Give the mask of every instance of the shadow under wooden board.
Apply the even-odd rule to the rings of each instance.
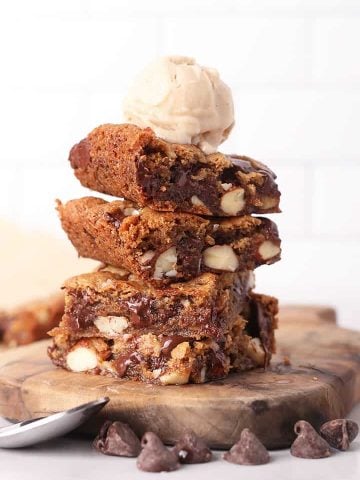
[[[95,434],[104,418],[118,419],[129,423],[139,435],[148,430],[154,431],[167,443],[172,444],[185,429],[192,429],[214,448],[227,448],[237,440],[243,428],[250,427],[269,448],[288,447],[294,438],[293,425],[298,419],[306,419],[316,427],[330,419],[346,416],[354,405],[360,400],[360,333],[336,327],[334,311],[330,308],[288,307],[282,310],[280,317],[280,327],[277,333],[278,353],[267,371],[260,369],[240,374],[232,374],[226,379],[201,385],[169,386],[156,386],[112,378],[73,373],[54,367],[45,355],[48,340],[0,353],[0,415],[12,419],[20,420],[43,416],[104,396],[109,396],[111,400],[101,413],[84,427],[86,432]]]

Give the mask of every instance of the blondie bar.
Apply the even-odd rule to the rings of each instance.
[[[61,325],[50,333],[53,337],[53,343],[48,352],[50,357],[55,364],[71,371],[113,376],[123,378],[129,378],[163,385],[193,383],[201,383],[227,376],[230,371],[242,371],[258,367],[266,367],[274,350],[274,328],[276,328],[277,302],[274,298],[263,295],[250,294],[246,307],[241,315],[236,316],[230,327],[221,339],[203,337],[198,339],[190,336],[176,334],[169,330],[167,334],[157,334],[149,332],[116,333],[100,332],[92,334],[89,329],[69,330]]]
[[[267,167],[261,163],[247,157],[217,153],[206,155],[198,148],[192,145],[173,144],[158,138],[150,128],[143,129],[131,124],[105,124],[93,130],[90,134],[71,149],[69,160],[76,176],[84,186],[107,194],[132,200],[141,206],[148,206],[160,211],[180,211],[203,215],[232,216],[254,213],[262,213],[279,212],[280,193],[275,181],[276,175]]]
[[[164,283],[190,279],[206,271],[215,272],[253,270],[259,265],[275,263],[280,257],[280,241],[276,226],[270,219],[246,216],[223,219],[212,217],[205,218],[185,213],[157,212],[149,208],[138,209],[136,205],[128,201],[117,201],[109,202],[95,197],[85,197],[65,203],[58,202],[58,209],[63,227],[80,256],[92,258],[117,267],[122,266],[143,279]]]
[[[214,274],[205,273],[192,280],[170,284],[160,288],[156,288],[122,269],[106,266],[102,266],[100,271],[76,276],[65,281],[65,312],[60,326],[72,332],[85,329],[88,335],[97,336],[101,333],[114,335],[137,332],[146,333],[150,332],[156,335],[167,334],[171,331],[173,335],[190,336],[196,339],[207,337],[221,338],[233,318],[243,310],[249,292],[253,286],[253,277],[252,272]]]

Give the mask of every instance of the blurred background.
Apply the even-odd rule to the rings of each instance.
[[[283,303],[322,303],[337,306],[341,325],[360,329],[359,273],[360,267],[360,155],[359,135],[360,125],[360,4],[359,0],[152,0],[13,0],[1,4],[0,25],[0,263],[0,307],[58,287],[68,274],[91,268],[91,261],[79,261],[61,230],[54,209],[54,198],[65,200],[90,194],[75,180],[67,160],[70,147],[100,123],[122,121],[121,101],[134,75],[157,55],[180,54],[195,57],[200,64],[216,67],[234,92],[237,126],[221,150],[252,156],[266,163],[277,173],[282,196],[282,214],[275,216],[283,241],[283,260],[277,265],[257,269],[257,290],[278,296]]]

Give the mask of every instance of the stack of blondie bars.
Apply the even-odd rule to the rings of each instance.
[[[254,293],[254,268],[264,264],[271,264],[280,259],[280,242],[276,225],[269,219],[250,215],[278,212],[280,195],[273,172],[264,165],[247,157],[229,156],[218,153],[206,155],[196,146],[169,143],[157,137],[150,128],[140,128],[132,124],[108,125],[97,127],[70,151],[70,162],[76,176],[85,187],[123,199],[108,202],[100,198],[86,197],[63,204],[58,201],[58,209],[63,228],[80,255],[102,261],[98,270],[69,279],[65,284],[65,312],[59,326],[49,332],[54,339],[49,354],[54,363],[69,370],[136,379],[165,385],[172,384],[199,383],[227,376],[230,371],[240,371],[267,366],[275,347],[274,336],[277,313],[277,300],[270,296]]]

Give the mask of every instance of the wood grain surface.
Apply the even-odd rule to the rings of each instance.
[[[108,396],[111,400],[104,410],[84,427],[84,431],[94,434],[105,417],[126,421],[140,434],[147,430],[155,431],[167,443],[172,444],[184,430],[190,428],[206,440],[214,448],[227,448],[237,440],[243,427],[250,427],[269,448],[288,447],[294,438],[293,425],[298,419],[306,419],[316,427],[329,419],[345,416],[360,399],[360,333],[336,327],[334,310],[327,307],[298,307],[283,307],[280,319],[280,327],[277,333],[278,352],[268,370],[256,370],[241,374],[232,374],[226,379],[201,385],[169,386],[154,386],[131,381],[67,372],[52,365],[46,354],[48,340],[0,353],[0,415],[15,420],[22,420],[50,414],[102,396]]]

